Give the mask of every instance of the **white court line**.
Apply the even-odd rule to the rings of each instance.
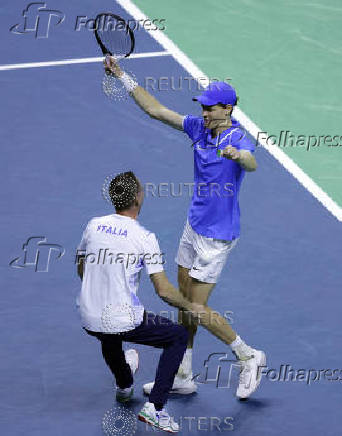
[[[268,145],[265,139],[260,138],[258,141],[266,150],[280,162],[282,166],[294,176],[297,180],[302,185],[333,215],[340,221],[342,221],[342,208],[307,175],[295,162],[276,145]],[[202,84],[203,78],[209,79],[163,32],[157,29],[150,35],[171,54],[178,63]],[[249,132],[257,141],[258,133],[263,131],[244,113],[238,107],[234,109],[234,116]],[[146,15],[130,0],[116,0],[118,4],[132,16],[135,20],[144,19],[148,19]]]
[[[104,58],[103,56],[101,57],[82,58],[76,59],[66,59],[58,61],[39,62],[31,63],[10,64],[6,65],[0,65],[0,71],[4,71],[21,69],[46,67],[55,66],[74,64],[80,64],[102,62]],[[166,51],[161,51],[159,52],[155,52],[135,53],[131,54],[128,59],[135,58],[146,58],[164,56],[172,55]]]

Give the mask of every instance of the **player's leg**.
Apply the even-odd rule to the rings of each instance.
[[[192,380],[193,376],[192,371],[192,352],[194,341],[198,326],[198,319],[194,317],[188,312],[181,310],[180,309],[178,317],[178,322],[182,324],[188,331],[189,335],[187,349],[182,362],[179,368],[176,381],[180,385],[182,381],[177,379],[184,379],[183,384],[188,384],[192,386],[195,391],[196,385]],[[189,274],[190,270],[178,265],[178,281],[180,290],[189,301],[196,303],[201,306],[205,306],[213,289],[215,284],[201,282],[193,278]]]
[[[172,391],[176,393],[191,393],[196,392],[197,386],[192,379],[192,361],[192,350],[194,338],[197,330],[197,320],[188,313],[182,310],[178,311],[178,322],[184,326],[188,331],[189,336],[187,349],[182,362],[178,371]],[[194,248],[194,239],[195,233],[187,221],[185,225],[178,249],[177,255],[175,260],[178,265],[178,283],[180,292],[188,299],[190,300],[190,290],[192,279],[189,274],[194,262],[196,256],[196,252]],[[144,385],[145,392],[147,391],[151,384]],[[204,298],[207,298],[211,290],[209,290],[207,294]]]
[[[194,278],[189,275],[190,270],[179,265],[178,268],[178,278],[179,288],[183,295],[190,301],[200,306],[204,306],[201,310],[206,314],[205,308],[212,291],[215,287],[215,283],[206,283]],[[188,348],[193,348],[194,337],[198,327],[198,319],[193,317],[190,313],[180,309],[177,321],[187,328],[189,333]],[[227,323],[228,334],[230,342],[233,342],[236,338],[236,334],[232,328]],[[218,313],[209,308],[207,312],[214,323],[218,318],[219,322]]]
[[[197,308],[196,312],[199,313],[199,317],[193,317],[192,318],[193,325],[195,324],[197,329],[199,323],[205,326],[210,327],[210,331],[217,336],[222,329],[224,330],[224,335],[220,334],[220,339],[221,339],[228,344],[232,343],[236,338],[236,333],[224,318],[219,313],[208,307],[208,300],[216,284],[206,283],[192,277],[189,279],[188,300],[194,303],[194,308]],[[187,315],[186,320],[192,317],[188,314]],[[216,335],[216,325],[219,329]],[[191,344],[189,337],[188,344]],[[192,345],[193,343],[193,337],[192,339]]]
[[[206,305],[209,297],[214,287],[223,267],[229,250],[227,244],[220,244],[213,242],[213,239],[204,237],[195,232],[187,220],[180,242],[176,260],[178,267],[178,283],[180,291],[188,300],[200,304]],[[196,391],[196,386],[192,379],[192,352],[194,340],[198,324],[197,320],[184,311],[180,310],[178,316],[178,321],[187,328],[189,335],[188,346],[176,378],[177,385],[183,378],[183,383],[193,386],[193,390]]]
[[[198,323],[195,318],[191,316],[188,312],[179,309],[178,316],[178,322],[184,326],[188,331],[189,335],[188,344],[188,348],[193,348],[194,337],[197,331]],[[193,294],[192,289],[192,279],[188,272],[191,270],[180,265],[178,265],[178,283],[180,292],[190,301],[192,301],[191,296]],[[210,289],[206,289],[203,294],[203,298],[197,303],[205,304],[213,287],[212,285]]]
[[[112,373],[115,379],[117,387],[116,392],[116,399],[121,402],[126,402],[133,396],[133,377],[138,365],[138,353],[134,350],[128,350],[124,353],[122,346],[122,337],[117,334],[106,334],[98,332],[93,332],[86,330],[88,334],[97,338],[101,342],[102,354],[105,361]]]
[[[213,311],[206,305],[211,292],[217,281],[231,251],[235,246],[237,241],[224,241],[216,240],[199,235],[190,228],[191,243],[195,253],[192,266],[188,273],[190,279],[185,278],[185,271],[181,272],[181,279],[186,286],[183,292],[191,302],[198,304],[197,309],[202,305],[203,315],[202,323],[207,329],[220,339],[231,346],[232,350],[239,360],[242,368],[239,385],[237,392],[237,396],[241,398],[246,398],[255,390],[260,382],[260,373],[257,366],[265,365],[266,360],[265,354],[248,346],[235,332],[227,322],[226,320]],[[186,351],[178,373],[176,379],[183,378],[188,384],[193,383],[192,379],[192,353],[193,337],[196,331],[194,326],[194,322],[190,320],[188,324],[193,335],[189,340],[189,346]],[[199,318],[196,318],[198,323]]]
[[[196,252],[194,248],[194,239],[195,233],[187,221],[185,225],[183,233],[180,242],[177,255],[175,260],[178,265],[178,284],[180,292],[190,301],[192,279],[189,273],[193,266],[196,255]],[[197,330],[197,321],[187,313],[182,310],[179,310],[178,315],[178,322],[182,324],[188,331],[189,335],[188,346],[187,348],[191,350],[193,346],[194,337]],[[203,299],[207,299],[212,289],[208,289]],[[188,351],[187,354],[191,354]]]
[[[219,339],[230,346],[232,351],[236,356],[239,362],[241,368],[238,387],[236,393],[236,397],[243,399],[247,398],[256,390],[260,383],[261,379],[261,368],[266,366],[266,357],[264,352],[253,348],[248,345],[233,331],[231,327],[223,317],[206,305],[202,305],[194,303],[192,313],[200,325],[204,327]]]
[[[159,348],[163,348],[157,369],[154,384],[152,384],[149,394],[149,400],[139,414],[140,419],[165,430],[172,431],[177,431],[178,426],[169,416],[165,410],[164,407],[173,384],[175,376],[186,349],[188,335],[186,329],[179,325],[174,323],[168,319],[153,314],[145,312],[143,323],[132,331],[126,332],[122,335],[124,341],[153,346]]]
[[[171,393],[191,394],[197,391],[197,385],[192,379],[192,363],[191,359],[192,355],[192,349],[194,336],[196,332],[198,323],[198,318],[194,317],[190,312],[183,311],[179,311],[178,321],[187,329],[189,338],[187,344],[186,355],[184,355],[183,359],[173,383]],[[213,284],[201,283],[195,280],[189,276],[189,270],[179,265],[178,275],[178,279],[181,284],[181,291],[185,297],[189,299],[189,301],[194,301],[201,307],[206,304],[210,294],[214,286]],[[152,382],[144,385],[144,392],[149,395],[154,385]]]
[[[192,278],[188,282],[187,297],[193,304],[193,312],[185,314],[185,318],[190,328],[190,332],[195,333],[194,326],[199,324],[204,327],[219,339],[231,347],[232,351],[238,358],[241,368],[238,387],[236,393],[237,397],[242,398],[247,398],[256,390],[261,380],[260,371],[260,367],[266,366],[266,358],[264,353],[249,346],[242,340],[230,326],[225,318],[215,311],[208,307],[207,302],[214,285],[202,282],[196,279]],[[195,384],[192,378],[192,351],[193,339],[189,344],[175,379],[173,390],[179,393],[186,393],[186,390],[195,389]],[[192,318],[192,321],[188,321]]]

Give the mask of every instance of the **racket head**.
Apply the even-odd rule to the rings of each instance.
[[[118,59],[128,57],[134,51],[135,43],[135,39],[133,31],[124,19],[118,15],[107,12],[96,15],[95,19],[94,34],[104,56],[113,56]],[[120,26],[120,29],[116,28]]]

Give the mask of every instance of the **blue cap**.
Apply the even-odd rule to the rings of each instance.
[[[232,86],[225,82],[216,81],[209,84],[209,85],[203,92],[200,96],[197,96],[192,99],[193,101],[197,101],[206,106],[212,106],[220,103],[223,104],[229,104],[234,106],[236,104],[237,100],[236,92]]]

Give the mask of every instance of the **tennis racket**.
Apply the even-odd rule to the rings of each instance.
[[[135,39],[133,31],[122,17],[111,13],[101,13],[95,18],[94,32],[96,40],[104,56],[107,58],[111,56],[118,60],[129,57],[134,50],[135,44]],[[112,73],[106,73],[102,82],[103,92],[109,97],[118,100],[127,98],[128,94],[119,80]]]

